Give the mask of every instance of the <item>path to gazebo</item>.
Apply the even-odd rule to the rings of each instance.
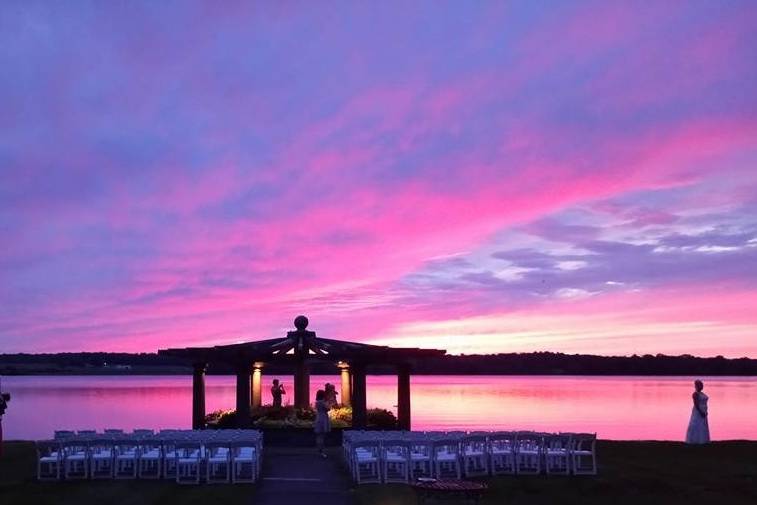
[[[317,454],[314,448],[273,448],[266,448],[264,455],[262,478],[251,503],[258,505],[300,505],[313,504],[348,505],[353,503],[353,494],[351,490],[351,482],[346,470],[342,467],[339,448],[328,449],[330,457],[325,460]]]

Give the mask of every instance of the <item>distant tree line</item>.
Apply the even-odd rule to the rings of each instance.
[[[664,355],[602,356],[545,352],[477,355],[452,355],[422,360],[414,364],[413,373],[418,374],[463,375],[487,374],[524,375],[757,375],[757,359],[744,358],[728,359],[721,356],[704,358],[689,355],[673,356]],[[91,353],[29,354],[0,354],[0,374],[8,375],[39,374],[43,373],[58,374],[171,374],[191,372],[191,364],[179,358],[160,356],[154,353]],[[313,363],[311,369],[312,374],[336,374],[337,370],[332,363]],[[212,363],[207,372],[211,374],[230,374],[235,371],[228,365]],[[266,369],[267,374],[286,374],[292,371],[285,366],[270,365]],[[390,366],[372,366],[368,373],[385,374],[396,373]]]
[[[525,374],[596,375],[757,375],[757,359],[742,358],[736,359],[727,359],[721,356],[705,358],[688,355],[675,356],[661,355],[605,356],[543,352],[513,353],[504,354],[447,356],[422,361],[416,365],[417,373],[470,374],[506,374],[510,375]]]

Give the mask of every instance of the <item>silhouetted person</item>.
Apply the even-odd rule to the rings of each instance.
[[[703,391],[703,384],[701,380],[694,381],[695,389],[692,395],[693,405],[692,411],[686,437],[686,443],[691,444],[702,444],[709,443],[710,439],[708,420],[708,396]]]
[[[315,405],[316,411],[316,417],[314,425],[314,429],[316,436],[316,445],[320,454],[324,458],[328,457],[324,451],[324,440],[325,434],[331,431],[330,421],[328,413],[330,409],[326,401],[326,394],[324,390],[318,390],[316,394],[316,401]]]
[[[337,393],[334,385],[326,382],[325,387],[325,401],[329,408],[333,408],[337,405],[337,401],[336,397],[338,393]]]
[[[273,400],[273,408],[280,408],[282,405],[282,395],[286,394],[284,387],[279,381],[278,379],[274,379],[273,384],[271,388],[271,392]]]
[[[4,393],[0,392],[0,458],[2,455],[3,436],[2,429],[2,419],[5,412],[7,408],[7,401],[10,400],[10,396],[8,393]]]

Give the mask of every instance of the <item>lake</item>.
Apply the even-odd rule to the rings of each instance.
[[[414,430],[493,430],[528,429],[548,431],[596,431],[600,438],[620,440],[683,440],[691,409],[692,377],[488,376],[412,376],[412,414]],[[5,439],[39,439],[51,437],[54,429],[155,428],[189,428],[191,424],[191,376],[14,376],[2,378],[2,389],[13,395],[3,422]],[[713,440],[757,438],[757,377],[703,377],[706,392],[710,398],[710,425]],[[208,411],[233,408],[235,403],[235,376],[207,376],[206,381],[206,402]],[[396,376],[368,376],[367,404],[396,411]],[[312,376],[311,395],[326,382],[340,385],[339,376]],[[288,392],[285,403],[293,401],[292,376],[280,376]],[[264,376],[264,403],[270,403],[270,376]]]

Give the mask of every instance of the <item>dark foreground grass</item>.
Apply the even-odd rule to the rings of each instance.
[[[598,476],[565,477],[551,476],[505,476],[487,479],[491,489],[484,499],[483,504],[523,505],[757,505],[757,442],[721,442],[699,447],[692,447],[670,442],[602,442],[598,444],[600,471]],[[217,485],[179,486],[171,482],[137,481],[92,481],[41,483],[35,481],[35,456],[33,444],[26,442],[11,442],[4,445],[4,453],[0,460],[0,505],[93,504],[115,505],[150,504],[213,505],[255,504],[255,487],[250,485]],[[352,492],[358,505],[416,505],[415,497],[410,487],[405,485],[361,485]],[[279,503],[290,503],[283,495]]]
[[[598,444],[600,466],[598,476],[559,477],[555,476],[505,476],[485,479],[491,488],[481,503],[495,505],[743,505],[757,505],[757,442],[722,442],[693,447],[671,442],[615,442],[603,441]],[[411,489],[404,485],[363,485],[356,490],[358,505],[413,505],[417,502]]]

